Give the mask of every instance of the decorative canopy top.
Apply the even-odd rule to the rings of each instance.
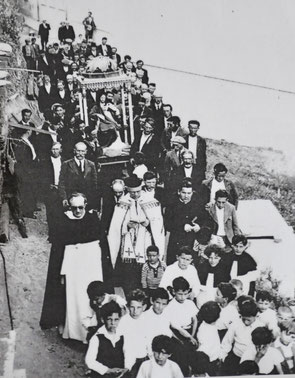
[[[115,71],[102,73],[84,73],[83,75],[77,76],[78,84],[82,89],[91,90],[118,88],[122,87],[122,86],[126,85],[127,89],[129,89],[131,85],[131,78],[124,74],[122,70]]]

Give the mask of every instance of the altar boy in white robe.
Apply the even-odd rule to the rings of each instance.
[[[156,245],[159,249],[160,259],[164,259],[164,250],[165,238],[162,213],[160,203],[155,199],[142,196],[141,184],[141,180],[135,176],[130,176],[125,181],[128,193],[120,199],[115,208],[109,230],[108,239],[112,264],[115,269],[115,279],[127,292],[135,288],[140,286],[140,279],[142,266],[146,260],[146,250],[149,245]]]

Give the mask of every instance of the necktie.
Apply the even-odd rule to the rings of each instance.
[[[79,165],[78,165],[80,173],[83,174],[83,168],[82,163],[83,162],[79,161]]]

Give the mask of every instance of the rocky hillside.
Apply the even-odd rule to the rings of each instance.
[[[283,152],[271,149],[243,146],[225,141],[208,140],[208,164],[207,177],[213,170],[213,166],[219,162],[223,162],[229,170],[228,176],[237,186],[241,199],[269,199],[273,202],[287,222],[295,231],[295,221],[294,217],[295,203],[295,176],[291,176],[288,170],[289,163]]]

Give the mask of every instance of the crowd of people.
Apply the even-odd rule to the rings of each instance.
[[[14,131],[15,172],[19,196],[18,217],[22,235],[27,236],[23,217],[36,218],[37,202],[45,202],[48,225],[48,240],[52,245],[40,325],[42,329],[57,327],[64,339],[78,340],[88,345],[85,361],[91,377],[129,377],[148,378],[285,373],[294,373],[295,345],[295,321],[291,306],[275,301],[270,290],[256,290],[255,283],[259,275],[256,262],[247,251],[249,244],[239,227],[237,213],[239,196],[234,183],[226,178],[228,169],[224,163],[216,161],[213,172],[208,172],[206,140],[199,135],[200,123],[196,120],[189,121],[187,127],[182,126],[180,117],[174,114],[172,105],[168,104],[152,82],[142,60],[134,63],[128,54],[122,62],[116,47],[110,47],[105,36],[99,45],[92,40],[96,26],[91,11],[84,20],[85,38],[76,38],[73,27],[67,22],[62,23],[57,36],[59,41],[48,45],[50,26],[45,19],[39,27],[42,49],[37,44],[35,38],[27,39],[23,51],[28,68],[43,71],[37,78],[39,87],[38,104],[45,121],[40,130],[31,121],[32,110],[23,109],[19,128]],[[81,118],[77,76],[88,73],[90,61],[106,56],[109,63],[105,70],[121,69],[132,78],[131,90],[133,107],[134,140],[130,149],[130,160],[124,169],[101,165],[101,158],[108,147],[125,140],[127,127],[122,116],[122,104],[126,100],[117,89],[90,90],[87,94],[89,125]]]

